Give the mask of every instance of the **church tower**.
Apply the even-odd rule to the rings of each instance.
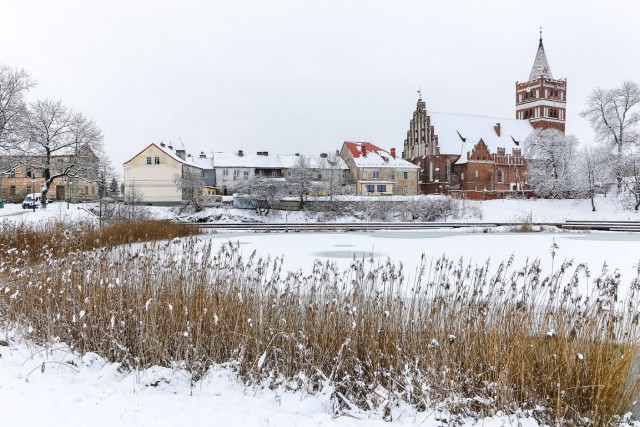
[[[539,46],[528,81],[521,83],[516,81],[516,119],[529,120],[533,128],[553,128],[565,133],[566,107],[566,79],[554,79],[550,69],[543,45],[542,32],[540,32]]]

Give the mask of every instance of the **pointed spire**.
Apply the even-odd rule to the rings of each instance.
[[[529,77],[529,81],[534,80],[542,76],[548,78],[553,78],[546,56],[543,44],[542,35],[542,27],[540,27],[540,34],[539,45],[532,69]]]

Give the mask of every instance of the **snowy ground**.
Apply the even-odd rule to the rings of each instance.
[[[205,379],[191,387],[187,374],[179,369],[156,368],[137,373],[120,373],[117,365],[108,363],[95,354],[79,357],[60,344],[54,351],[37,347],[29,340],[0,331],[0,407],[4,409],[0,418],[1,425],[40,426],[76,425],[113,426],[200,426],[384,426],[379,414],[361,413],[355,418],[343,416],[333,420],[329,394],[313,396],[244,387],[227,367],[215,367]],[[220,245],[230,240],[239,242],[243,251],[275,256],[284,255],[285,270],[309,269],[314,258],[331,259],[346,266],[354,256],[404,263],[406,274],[414,274],[423,253],[428,262],[443,255],[456,260],[462,257],[466,262],[482,263],[489,257],[494,266],[514,255],[516,267],[531,259],[540,258],[546,270],[551,271],[551,244],[557,244],[555,267],[565,258],[588,263],[592,272],[597,276],[605,261],[611,271],[616,268],[621,271],[624,286],[634,277],[640,256],[640,235],[625,233],[487,233],[444,231],[303,234],[297,233],[269,234],[232,233],[202,236]],[[598,199],[598,212],[591,213],[589,201],[505,200],[482,202],[483,222],[521,221],[529,216],[535,222],[552,222],[570,219],[597,220],[640,220],[639,213],[622,209],[616,200]],[[47,221],[53,219],[93,218],[82,206],[53,203],[46,210],[24,211],[17,205],[8,205],[0,211],[0,220],[21,221]],[[394,421],[400,425],[443,426],[436,412],[417,413],[411,408],[402,407],[394,410]],[[502,418],[480,420],[476,425],[491,427],[507,425],[536,426],[534,421]],[[225,220],[254,218],[252,212],[226,210]],[[171,218],[174,214],[168,208],[151,208],[157,218]],[[287,213],[288,222],[309,220],[303,213]],[[285,220],[285,213],[268,216],[269,221]]]

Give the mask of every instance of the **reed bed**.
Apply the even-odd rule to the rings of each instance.
[[[637,347],[640,280],[636,276],[627,295],[618,294],[622,278],[615,272],[590,273],[585,265],[560,264],[551,276],[543,277],[538,259],[516,268],[509,259],[494,268],[445,259],[423,260],[423,268],[415,279],[407,280],[401,264],[354,259],[348,269],[340,271],[334,263],[316,261],[310,274],[281,272],[282,259],[243,255],[236,244],[218,246],[193,238],[69,252],[61,256],[50,245],[37,262],[22,262],[5,246],[0,254],[0,320],[43,343],[61,339],[78,352],[94,351],[130,370],[156,365],[187,368],[196,384],[213,364],[228,363],[248,386],[281,388],[306,393],[330,393],[337,414],[366,409],[390,420],[393,408],[408,403],[420,411],[434,410],[447,414],[449,426],[469,417],[477,418],[498,413],[522,414],[552,425],[608,425],[618,422],[638,396],[637,379],[629,379]],[[579,291],[589,286],[589,296]]]

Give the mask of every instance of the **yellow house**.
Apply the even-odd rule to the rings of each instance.
[[[185,199],[185,192],[179,185],[179,180],[191,177],[203,177],[203,169],[197,166],[191,157],[187,157],[184,150],[173,150],[173,147],[162,144],[158,145],[152,143],[125,163],[124,170],[125,201],[154,205],[174,205],[182,203]]]

